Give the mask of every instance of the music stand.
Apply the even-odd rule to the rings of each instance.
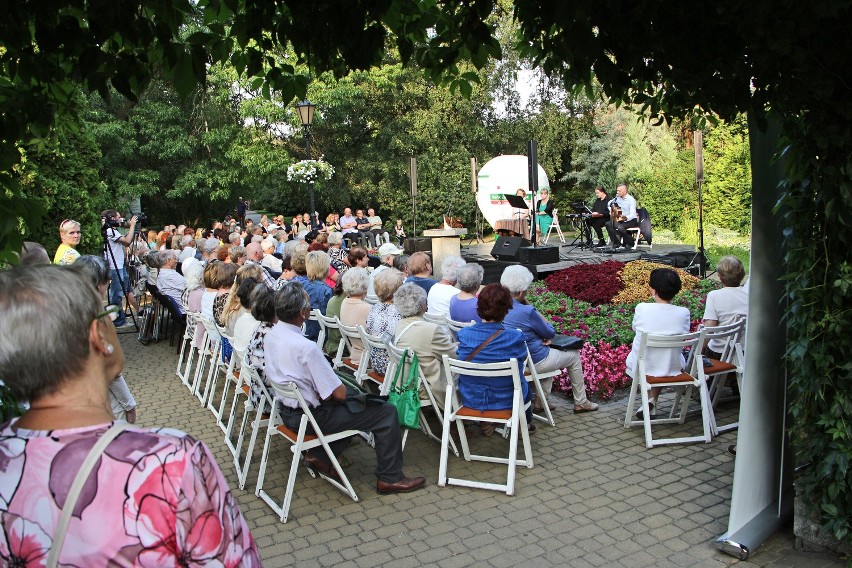
[[[591,242],[591,230],[587,222],[590,217],[592,212],[584,202],[572,202],[571,206],[574,213],[580,216],[581,221],[580,230],[572,242],[568,246],[578,247],[582,249],[594,247],[586,244]]]
[[[525,210],[529,210],[530,208],[523,197],[513,194],[503,194],[505,198],[514,209]]]

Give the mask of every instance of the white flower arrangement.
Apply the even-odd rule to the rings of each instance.
[[[320,160],[303,160],[290,165],[287,170],[287,180],[305,183],[314,183],[320,180],[329,180],[334,173],[334,169],[332,165],[326,162],[320,156]]]

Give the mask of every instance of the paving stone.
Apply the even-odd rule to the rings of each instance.
[[[743,563],[718,551],[710,543],[726,530],[734,462],[724,449],[735,440],[734,434],[716,438],[709,444],[674,445],[645,449],[641,428],[623,429],[626,400],[603,403],[599,413],[575,416],[570,412],[571,402],[559,393],[551,396],[557,427],[542,426],[532,439],[535,468],[518,468],[515,497],[491,491],[437,486],[439,444],[422,435],[409,435],[404,455],[406,475],[426,475],[428,487],[408,495],[379,496],[375,491],[375,451],[359,440],[345,451],[354,464],[345,470],[359,497],[358,503],[323,480],[312,478],[303,466],[298,471],[288,522],[284,524],[254,493],[265,437],[265,427],[259,430],[244,491],[238,488],[233,458],[213,417],[175,376],[176,352],[166,341],[143,346],[132,336],[123,334],[120,339],[127,358],[126,379],[139,404],[138,419],[142,426],[167,426],[187,431],[205,443],[215,456],[250,527],[266,566],[332,566],[338,568],[439,566],[443,567],[564,566],[685,567],[754,566],[839,568],[845,564],[835,556],[795,551],[791,527],[785,527]],[[271,445],[264,488],[276,499],[282,499],[292,454],[280,438]],[[505,482],[506,466],[466,461],[449,455],[450,475],[492,482]],[[473,450],[506,455],[506,439],[471,437]],[[731,406],[725,421],[736,419],[737,405]],[[684,426],[666,430],[694,430],[694,420]],[[222,390],[220,380],[213,400],[219,403]],[[242,406],[236,405],[237,427],[242,417]]]

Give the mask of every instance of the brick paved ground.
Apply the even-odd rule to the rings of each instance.
[[[554,396],[556,428],[541,425],[532,438],[535,467],[518,469],[515,497],[489,491],[437,486],[439,444],[416,432],[410,435],[405,452],[406,474],[427,476],[428,487],[409,495],[380,496],[375,492],[374,450],[360,442],[345,451],[353,463],[346,471],[360,499],[357,503],[300,467],[288,523],[282,525],[272,511],[253,494],[263,442],[261,433],[245,491],[238,489],[232,458],[210,412],[204,409],[175,376],[176,354],[166,341],[144,347],[128,334],[121,335],[127,357],[126,378],[139,403],[139,422],[145,426],[166,425],[184,430],[205,442],[213,450],[249,523],[266,567],[293,565],[351,567],[440,565],[445,566],[512,566],[529,562],[534,566],[712,567],[737,564],[745,566],[843,566],[837,557],[794,551],[791,527],[781,530],[746,563],[717,551],[710,543],[726,529],[734,460],[725,450],[735,439],[735,433],[724,434],[709,443],[645,449],[641,429],[623,429],[626,401],[604,404],[598,413],[573,416],[570,404],[562,395]],[[289,452],[278,439],[265,485],[282,498]],[[471,464],[450,455],[450,475],[499,481],[499,465]],[[473,448],[506,448],[505,440],[478,436],[472,439]]]

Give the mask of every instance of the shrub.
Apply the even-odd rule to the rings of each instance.
[[[667,265],[639,260],[628,263],[619,275],[625,287],[612,300],[613,304],[641,302],[647,300],[651,295],[651,290],[648,284],[651,272],[659,268],[673,268]],[[674,268],[680,278],[682,285],[682,291],[689,290],[695,287],[700,280],[682,269]]]
[[[554,273],[547,277],[545,281],[549,290],[555,292],[561,292],[574,299],[588,302],[594,305],[607,304],[622,290],[623,284],[618,277],[619,273],[624,269],[625,264],[617,261],[607,261],[599,264],[579,264]]]

